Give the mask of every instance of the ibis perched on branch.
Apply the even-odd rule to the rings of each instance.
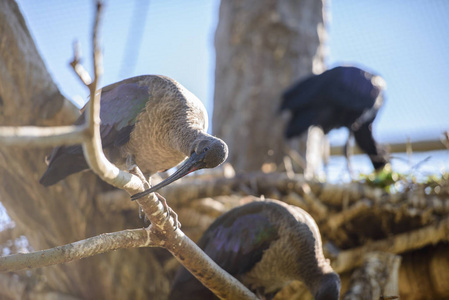
[[[272,299],[277,292],[293,280],[298,280],[303,282],[317,300],[338,300],[340,290],[340,280],[323,254],[321,238],[317,224],[309,214],[298,207],[274,200],[266,200],[253,202],[233,209],[216,219],[200,239],[197,245],[207,254],[222,268],[235,277],[256,294],[264,299]],[[169,300],[181,299],[185,300],[218,299],[192,275],[182,266],[178,271],[171,288]]]
[[[348,67],[340,66],[324,72],[319,75],[313,75],[293,85],[284,92],[281,110],[287,110],[292,113],[284,135],[289,139],[302,134],[312,125],[321,127],[326,134],[334,128],[347,127],[350,132],[348,139],[345,145],[345,155],[348,160],[350,136],[354,135],[357,144],[369,157],[376,170],[383,168],[388,162],[388,156],[386,150],[375,141],[372,132],[372,124],[383,103],[383,91],[385,87],[385,82],[380,76],[372,74],[356,67]]]
[[[103,150],[107,158],[119,168],[127,170],[136,164],[142,172],[149,175],[172,168],[188,158],[173,175],[151,189],[147,194],[160,188],[198,169],[215,167],[224,162],[227,157],[228,151],[227,145],[220,139],[207,134],[208,119],[205,107],[199,99],[179,83],[169,77],[150,75],[130,78],[105,87],[101,91],[100,127]],[[52,185],[72,174],[88,169],[88,165],[84,157],[81,145],[55,147],[48,159],[48,167],[39,182],[46,186]],[[86,116],[83,112],[75,124],[79,125],[84,123]]]

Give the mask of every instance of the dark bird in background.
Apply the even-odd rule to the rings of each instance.
[[[323,255],[321,238],[317,224],[309,214],[298,207],[292,206],[276,200],[266,200],[253,202],[233,209],[216,219],[198,242],[198,246],[222,268],[240,281],[257,295],[271,300],[277,292],[293,280],[298,280],[303,282],[317,300],[338,300],[340,290],[340,280]],[[180,267],[174,280],[169,298],[170,300],[180,299],[187,300],[192,299],[219,299],[184,268]]]
[[[216,167],[225,161],[228,152],[226,144],[221,140],[206,133],[208,122],[207,112],[199,99],[175,80],[163,76],[147,75],[130,78],[105,87],[101,91],[100,128],[103,150],[107,158],[119,168],[127,170],[133,165],[137,165],[144,174],[152,175],[157,172],[166,170],[176,166],[188,157],[184,164],[171,176],[151,189],[156,190],[198,169]],[[45,186],[50,186],[72,174],[88,169],[88,165],[84,157],[81,145],[55,147],[48,159],[48,167],[39,182]],[[85,114],[84,111],[75,124],[79,125],[84,123]]]
[[[280,111],[287,110],[291,112],[291,118],[287,126],[285,134],[287,139],[302,135],[312,125],[321,127],[326,134],[334,128],[347,127],[350,133],[344,151],[349,165],[349,146],[350,138],[354,135],[357,144],[369,157],[376,171],[382,168],[388,163],[388,156],[386,150],[374,140],[372,132],[372,124],[383,102],[383,91],[385,87],[385,82],[381,77],[355,67],[346,67],[340,66],[324,72],[319,75],[314,75],[293,85],[284,92]]]

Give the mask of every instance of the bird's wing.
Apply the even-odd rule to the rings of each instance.
[[[101,98],[100,119],[101,117],[100,131],[103,148],[111,146],[120,146],[128,142],[137,117],[142,110],[149,99],[148,86],[138,84],[143,77],[134,77],[103,88],[101,92]],[[88,168],[87,162],[85,161],[81,145],[73,145],[56,147],[48,158],[48,168],[40,180],[41,184],[48,186],[53,184],[69,175]],[[86,115],[84,106],[81,115],[74,124],[79,125],[84,124]]]
[[[134,127],[138,115],[144,108],[149,99],[148,86],[139,84],[142,77],[133,77],[105,87],[101,91],[101,100],[100,117],[101,121],[100,130],[103,148],[111,146],[120,146],[129,141],[130,135]],[[78,124],[83,124],[85,117],[85,111],[76,122]]]
[[[328,75],[327,86],[321,87],[327,94],[327,98],[334,104],[340,107],[351,111],[360,112],[373,108],[378,97],[382,91],[383,87],[382,85],[376,83],[375,78],[380,78],[380,77],[355,67],[337,67],[326,72]]]
[[[244,214],[242,216],[241,212],[237,215],[230,214],[217,225],[212,227],[204,234],[202,239],[198,243],[211,258],[232,275],[236,275],[244,273],[250,270],[261,258],[263,253],[269,246],[272,241],[278,238],[277,230],[270,222],[267,216],[258,212]]]
[[[320,75],[313,75],[293,85],[289,88],[285,90],[282,96],[282,100],[280,110],[289,110],[295,112],[302,110],[314,103],[317,98],[320,98],[323,93],[322,87],[324,82],[326,81],[326,76]]]
[[[291,138],[295,136],[298,136],[305,132],[311,125],[322,125],[317,122],[320,120],[320,115],[324,112],[311,109],[304,109],[306,110],[299,111],[293,114],[289,122],[286,127],[285,134],[285,138]]]
[[[261,205],[247,205],[236,210],[234,209],[218,218],[206,231],[198,243],[198,246],[220,266],[229,273],[234,276],[247,272],[261,259],[264,251],[269,247],[270,243],[278,238],[278,234],[277,230],[270,222],[266,213]],[[178,272],[176,277],[172,286],[171,299],[176,299],[176,296],[182,293],[183,299],[209,299],[208,297],[200,295],[210,295],[205,287],[194,277],[185,268],[181,268]]]

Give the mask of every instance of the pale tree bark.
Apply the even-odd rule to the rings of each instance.
[[[286,152],[283,136],[284,126],[279,110],[281,92],[288,86],[297,80],[314,72],[324,71],[323,60],[324,19],[323,10],[323,1],[309,0],[302,1],[292,0],[281,1],[271,0],[230,0],[221,2],[218,26],[215,37],[216,59],[213,129],[215,134],[225,140],[231,152],[228,160],[238,172],[260,170],[265,163],[264,171],[272,171],[281,163]]]

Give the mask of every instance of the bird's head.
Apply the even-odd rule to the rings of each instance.
[[[193,169],[191,172],[199,169],[206,168],[214,168],[222,164],[226,159],[228,155],[228,148],[225,142],[218,138],[211,136],[207,136],[205,137],[201,137],[197,139],[192,143],[190,156],[186,163],[191,161]]]
[[[339,275],[334,272],[324,274],[321,280],[319,288],[315,295],[315,299],[318,300],[338,300],[339,298],[341,285]]]
[[[181,178],[190,173],[200,169],[217,167],[225,161],[228,155],[228,148],[225,142],[218,138],[208,135],[204,136],[204,135],[193,141],[190,150],[190,155],[186,161],[180,166],[176,172],[160,183],[141,193],[136,194],[131,197],[132,201],[141,197],[157,190]]]

